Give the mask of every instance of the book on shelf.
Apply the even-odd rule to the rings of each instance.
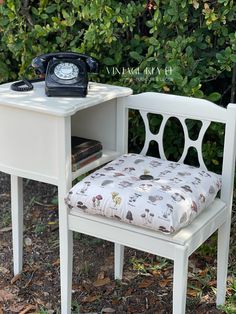
[[[71,158],[72,164],[77,163],[77,162],[86,158],[89,156],[101,151],[102,149],[102,143],[99,141],[93,139],[89,139],[80,137],[72,136],[71,140],[72,154]]]
[[[102,158],[102,151],[98,151],[100,152],[97,152],[89,156],[88,157],[78,161],[76,163],[72,163],[72,172],[74,172],[88,164],[100,158],[101,156]]]

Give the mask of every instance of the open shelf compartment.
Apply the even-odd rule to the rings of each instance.
[[[113,160],[122,154],[116,151],[112,151],[104,150],[102,155],[103,156],[98,159],[86,165],[72,173],[72,180],[74,180],[78,177],[85,173],[94,169],[97,167],[101,166],[104,164]]]

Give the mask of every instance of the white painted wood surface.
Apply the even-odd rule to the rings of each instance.
[[[68,230],[67,222],[68,218],[64,200],[65,195],[71,186],[73,179],[87,171],[113,159],[123,152],[119,148],[116,132],[117,98],[132,95],[132,90],[128,88],[96,83],[89,83],[90,87],[87,97],[83,98],[47,97],[44,91],[44,82],[34,83],[34,90],[30,92],[15,92],[9,89],[11,83],[0,85],[0,170],[11,175],[12,224],[13,234],[13,247],[14,275],[22,271],[23,241],[23,199],[22,178],[30,179],[52,184],[58,186],[59,208],[60,252],[63,261],[72,254],[72,232]],[[101,158],[73,173],[71,171],[71,135],[90,137],[94,139],[101,139],[104,144],[104,150]],[[62,262],[61,271],[62,303],[69,302],[69,289],[71,278],[70,274],[72,265],[70,258],[66,263]],[[63,308],[62,313],[68,313]],[[101,111],[98,110],[101,105]]]
[[[230,222],[232,206],[233,186],[235,166],[236,134],[236,104],[231,104],[225,109],[205,100],[178,96],[154,93],[144,93],[139,95],[125,97],[118,100],[117,123],[117,144],[120,151],[126,152],[128,135],[128,109],[140,110],[143,118],[146,130],[146,139],[142,153],[146,153],[150,140],[156,140],[162,152],[162,157],[166,158],[164,154],[163,143],[164,126],[170,117],[177,117],[183,126],[186,144],[181,160],[183,160],[187,149],[192,146],[197,149],[199,161],[202,168],[206,168],[202,156],[202,142],[205,132],[211,121],[220,122],[226,125],[225,132],[225,140],[222,175],[222,186],[221,195],[188,226],[173,234],[169,235],[139,227],[98,215],[89,215],[74,209],[68,211],[68,230],[83,233],[110,241],[115,242],[115,277],[119,279],[122,275],[123,259],[123,247],[128,246],[174,260],[173,297],[173,314],[185,314],[188,261],[188,257],[211,235],[218,229],[218,237],[217,304],[221,305],[225,302],[226,279],[227,275]],[[186,119],[202,120],[202,127],[197,141],[190,140],[186,126]],[[154,113],[163,115],[163,122],[158,134],[154,135],[150,132],[147,117],[147,113]],[[67,291],[65,303],[61,306],[69,312],[70,300]],[[69,295],[72,287],[69,287]],[[70,255],[71,261],[74,257]],[[65,260],[69,261],[67,256]]]
[[[20,92],[12,91],[10,88],[11,83],[8,83],[0,85],[0,103],[7,106],[32,111],[36,111],[38,112],[55,116],[69,116],[74,115],[77,111],[85,109],[119,97],[131,95],[133,91],[129,88],[105,84],[90,82],[89,83],[88,95],[84,98],[72,97],[45,97],[45,83],[43,82],[33,83],[34,87],[33,91],[27,92]]]

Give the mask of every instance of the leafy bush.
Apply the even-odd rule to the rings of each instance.
[[[102,71],[99,80],[125,84],[133,87],[137,92],[150,90],[155,91],[172,92],[184,95],[209,98],[215,102],[226,95],[229,90],[233,62],[236,62],[236,40],[235,25],[236,3],[232,0],[218,0],[213,2],[205,0],[176,0],[136,1],[95,0],[89,1],[82,0],[54,1],[43,0],[37,1],[5,0],[5,4],[1,5],[0,12],[1,42],[1,81],[11,80],[24,73],[32,58],[39,54],[54,51],[65,51],[69,50],[86,53],[95,56],[101,61]],[[118,68],[120,72],[128,67],[133,69],[134,75],[127,70],[125,75],[119,74],[112,66]],[[149,73],[154,71],[153,76]]]
[[[5,82],[23,76],[33,57],[43,53],[58,51],[74,51],[88,54],[98,58],[101,64],[101,72],[95,79],[99,81],[129,86],[136,92],[153,91],[172,93],[209,99],[225,106],[229,102],[232,87],[232,75],[233,65],[236,61],[236,34],[235,30],[236,4],[233,0],[150,0],[146,1],[110,0],[71,0],[65,1],[55,0],[51,1],[45,0],[5,0],[4,4],[0,6],[0,27],[1,31],[0,40],[0,81]]]

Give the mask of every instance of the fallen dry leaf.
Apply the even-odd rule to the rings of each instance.
[[[4,290],[0,290],[0,302],[8,301],[13,299],[14,297],[14,295],[10,292]]]
[[[128,271],[124,272],[123,280],[124,279],[125,279],[129,281],[131,281],[138,276],[138,272],[135,272]]]
[[[113,313],[116,311],[114,309],[110,308],[103,308],[101,312],[102,313]]]
[[[138,286],[138,288],[146,288],[150,286],[154,282],[153,279],[144,279]]]
[[[130,296],[132,294],[133,290],[133,288],[129,287],[125,294],[125,296]]]
[[[34,265],[32,266],[26,265],[24,268],[24,273],[28,273],[27,272],[31,273],[36,271],[37,270],[41,269],[42,268],[38,265]],[[48,272],[46,272],[45,275],[46,277],[48,274]]]
[[[128,313],[137,313],[137,307],[133,306],[128,306]]]
[[[105,272],[103,271],[99,273],[97,277],[98,280],[104,279],[105,277]]]
[[[7,232],[11,231],[12,229],[12,228],[10,225],[9,227],[5,227],[1,229],[0,228],[0,233]]]
[[[14,304],[9,307],[9,309],[11,312],[18,313],[24,309],[25,305],[26,304],[21,304],[23,303],[19,304]]]
[[[151,273],[153,276],[160,276],[161,272],[161,270],[152,270]]]
[[[92,282],[88,281],[85,281],[85,280],[81,283],[83,284],[78,286],[80,287],[79,290],[81,289],[83,291],[87,291],[89,294],[91,292],[91,288]]]
[[[194,289],[188,288],[187,291],[187,295],[192,297],[196,297],[198,294],[200,292]]]
[[[60,259],[58,259],[52,263],[53,266],[57,266],[60,265]]]
[[[0,240],[0,246],[1,248],[8,247],[9,243],[6,241]]]
[[[234,277],[229,275],[227,278],[227,280],[229,283],[233,283],[234,279]]]
[[[0,273],[6,274],[10,272],[7,268],[3,267],[0,266]]]
[[[165,280],[161,280],[159,283],[160,287],[164,288],[165,287],[173,280],[170,279],[163,279]]]
[[[43,286],[43,281],[39,280],[35,280],[34,283],[34,285]]]
[[[36,304],[39,305],[43,305],[44,307],[45,303],[45,302],[38,298],[36,298],[34,299]]]
[[[217,285],[217,281],[216,280],[212,280],[208,282],[208,285],[211,286],[216,286]]]
[[[11,284],[13,285],[21,276],[21,274],[18,274],[14,276],[11,280]]]
[[[100,270],[106,272],[111,271],[109,270],[113,270],[114,267],[113,264],[108,264],[110,265],[104,265],[100,267]]]
[[[26,306],[25,309],[24,309],[20,312],[18,313],[21,314],[25,314],[32,310],[35,310],[37,308],[33,305],[30,305],[30,304]]]
[[[109,283],[110,283],[110,279],[111,278],[107,277],[102,279],[97,279],[93,284],[93,286],[98,287],[103,286]]]
[[[73,283],[72,286],[72,290],[77,291],[81,289],[81,285]]]
[[[114,262],[114,256],[112,255],[107,257],[105,262],[107,263],[105,264],[112,264],[113,266]]]
[[[98,295],[94,295],[96,296],[87,296],[83,298],[82,302],[86,303],[90,303],[95,301],[99,299],[101,297]]]
[[[119,299],[113,299],[112,301],[112,305],[118,305],[120,303]]]
[[[0,307],[0,314],[4,314],[1,306]]]
[[[209,269],[207,268],[203,269],[205,270],[200,270],[199,272],[199,276],[205,277],[206,275],[209,271]]]
[[[28,237],[26,238],[25,238],[24,242],[26,246],[31,246],[32,244],[32,239]]]

